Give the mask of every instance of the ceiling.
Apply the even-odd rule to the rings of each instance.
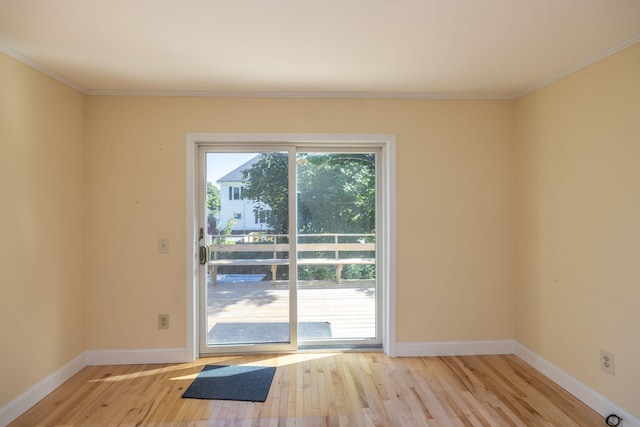
[[[0,50],[88,94],[124,93],[262,95],[513,98],[640,40],[640,0],[0,0]]]

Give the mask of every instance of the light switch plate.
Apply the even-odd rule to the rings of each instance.
[[[167,238],[161,238],[159,239],[158,240],[158,253],[165,254],[169,253],[169,239]]]

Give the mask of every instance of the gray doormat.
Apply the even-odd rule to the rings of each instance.
[[[258,402],[265,402],[275,373],[276,367],[244,366],[214,365],[205,365],[202,371],[182,395],[184,398],[249,401]]]

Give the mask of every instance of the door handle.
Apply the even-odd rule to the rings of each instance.
[[[205,246],[200,246],[199,249],[199,262],[201,265],[205,265],[208,261],[208,248]]]

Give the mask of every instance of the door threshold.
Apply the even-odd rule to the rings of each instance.
[[[283,350],[279,351],[275,350],[255,351],[222,352],[200,353],[197,358],[207,358],[225,356],[259,354],[285,354],[308,353],[328,353],[365,352],[384,352],[383,348],[381,344],[373,344],[371,345],[305,345],[299,346],[297,350]]]
[[[382,352],[383,348],[381,344],[372,344],[370,345],[300,345],[298,348],[298,352],[302,353],[315,352]]]

